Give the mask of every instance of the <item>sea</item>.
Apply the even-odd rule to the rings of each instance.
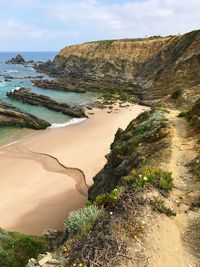
[[[22,87],[26,87],[31,89],[34,93],[45,95],[50,97],[58,102],[62,103],[66,103],[70,105],[74,105],[85,106],[92,102],[96,96],[92,93],[86,93],[82,94],[80,93],[66,92],[55,90],[47,89],[43,89],[33,86],[31,82],[31,78],[27,78],[42,75],[45,77],[43,78],[52,79],[45,74],[38,73],[34,70],[33,66],[29,65],[25,66],[21,65],[5,64],[6,61],[11,59],[19,54],[27,61],[31,60],[36,61],[44,61],[53,60],[57,53],[58,52],[0,52],[0,99],[10,103],[15,106],[26,112],[30,113],[38,117],[47,121],[51,124],[51,127],[61,127],[78,122],[81,119],[76,119],[58,112],[51,111],[43,107],[30,105],[21,103],[21,102],[9,99],[6,95],[6,93],[14,89]],[[16,141],[22,136],[30,132],[25,129],[21,129],[13,127],[0,127],[0,147]],[[15,77],[10,81],[5,81],[5,75]]]

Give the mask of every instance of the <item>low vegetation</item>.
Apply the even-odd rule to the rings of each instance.
[[[38,257],[36,256],[40,253],[43,253],[46,249],[47,243],[44,238],[36,237],[32,237],[26,236],[22,234],[14,232],[8,232],[4,230],[0,229],[0,266],[3,267],[22,267],[26,266],[27,263],[30,258]]]
[[[128,179],[134,181],[132,186],[134,190],[140,189],[148,185],[152,185],[157,187],[159,190],[167,192],[172,190],[173,186],[172,178],[172,174],[170,172],[162,171],[161,169],[152,167],[145,167],[141,172],[141,174],[134,175]]]
[[[77,211],[72,211],[69,215],[67,219],[64,223],[65,231],[66,231],[71,235],[77,234],[84,233],[88,232],[98,218],[103,215],[103,211],[99,209],[95,206],[94,205],[90,205],[90,206],[83,208]]]
[[[159,213],[163,213],[167,215],[168,216],[176,216],[176,213],[170,208],[165,206],[164,202],[161,198],[157,197],[156,198],[155,196],[154,201],[152,201],[152,205],[153,209],[154,210]]]
[[[122,91],[110,93],[101,93],[99,97],[101,100],[102,98],[104,102],[108,104],[111,104],[116,102],[117,101],[131,103],[135,103],[136,101],[134,96],[132,92],[133,91],[126,90],[128,91],[124,90]]]
[[[182,109],[179,114],[178,117],[183,117],[188,118],[189,116],[189,110],[185,109]]]

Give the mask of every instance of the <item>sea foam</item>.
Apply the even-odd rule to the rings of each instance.
[[[11,68],[10,70],[6,70],[5,73],[19,73],[19,71],[14,69],[12,70]]]
[[[16,91],[22,88],[19,86],[17,86],[15,87],[10,91],[12,92]]]
[[[19,143],[19,141],[15,141],[13,142],[12,142],[2,146],[0,146],[0,148],[5,148],[14,144]]]
[[[86,120],[86,118],[73,118],[71,121],[63,123],[54,123],[49,127],[47,128],[60,128],[65,127],[69,125],[76,124]]]

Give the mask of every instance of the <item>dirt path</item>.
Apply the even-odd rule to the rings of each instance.
[[[169,218],[161,215],[155,223],[155,226],[153,230],[151,243],[153,244],[151,252],[151,262],[149,266],[154,267],[195,267],[199,266],[197,256],[191,251],[192,244],[188,244],[185,240],[188,240],[187,235],[188,229],[192,221],[199,220],[199,213],[191,211],[190,207],[195,197],[200,191],[200,184],[196,182],[193,182],[193,178],[188,169],[185,165],[195,158],[196,154],[195,149],[197,139],[188,138],[188,130],[187,121],[183,118],[177,117],[178,113],[177,111],[171,111],[167,116],[168,120],[170,121],[172,133],[172,139],[171,156],[169,162],[161,167],[173,173],[174,185],[174,189],[170,196],[169,205],[174,208],[177,214],[175,218]]]

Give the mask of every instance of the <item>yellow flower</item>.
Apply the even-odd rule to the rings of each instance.
[[[82,267],[84,265],[81,263],[80,262],[79,267]]]
[[[147,181],[148,179],[145,175],[143,178],[144,181]]]

